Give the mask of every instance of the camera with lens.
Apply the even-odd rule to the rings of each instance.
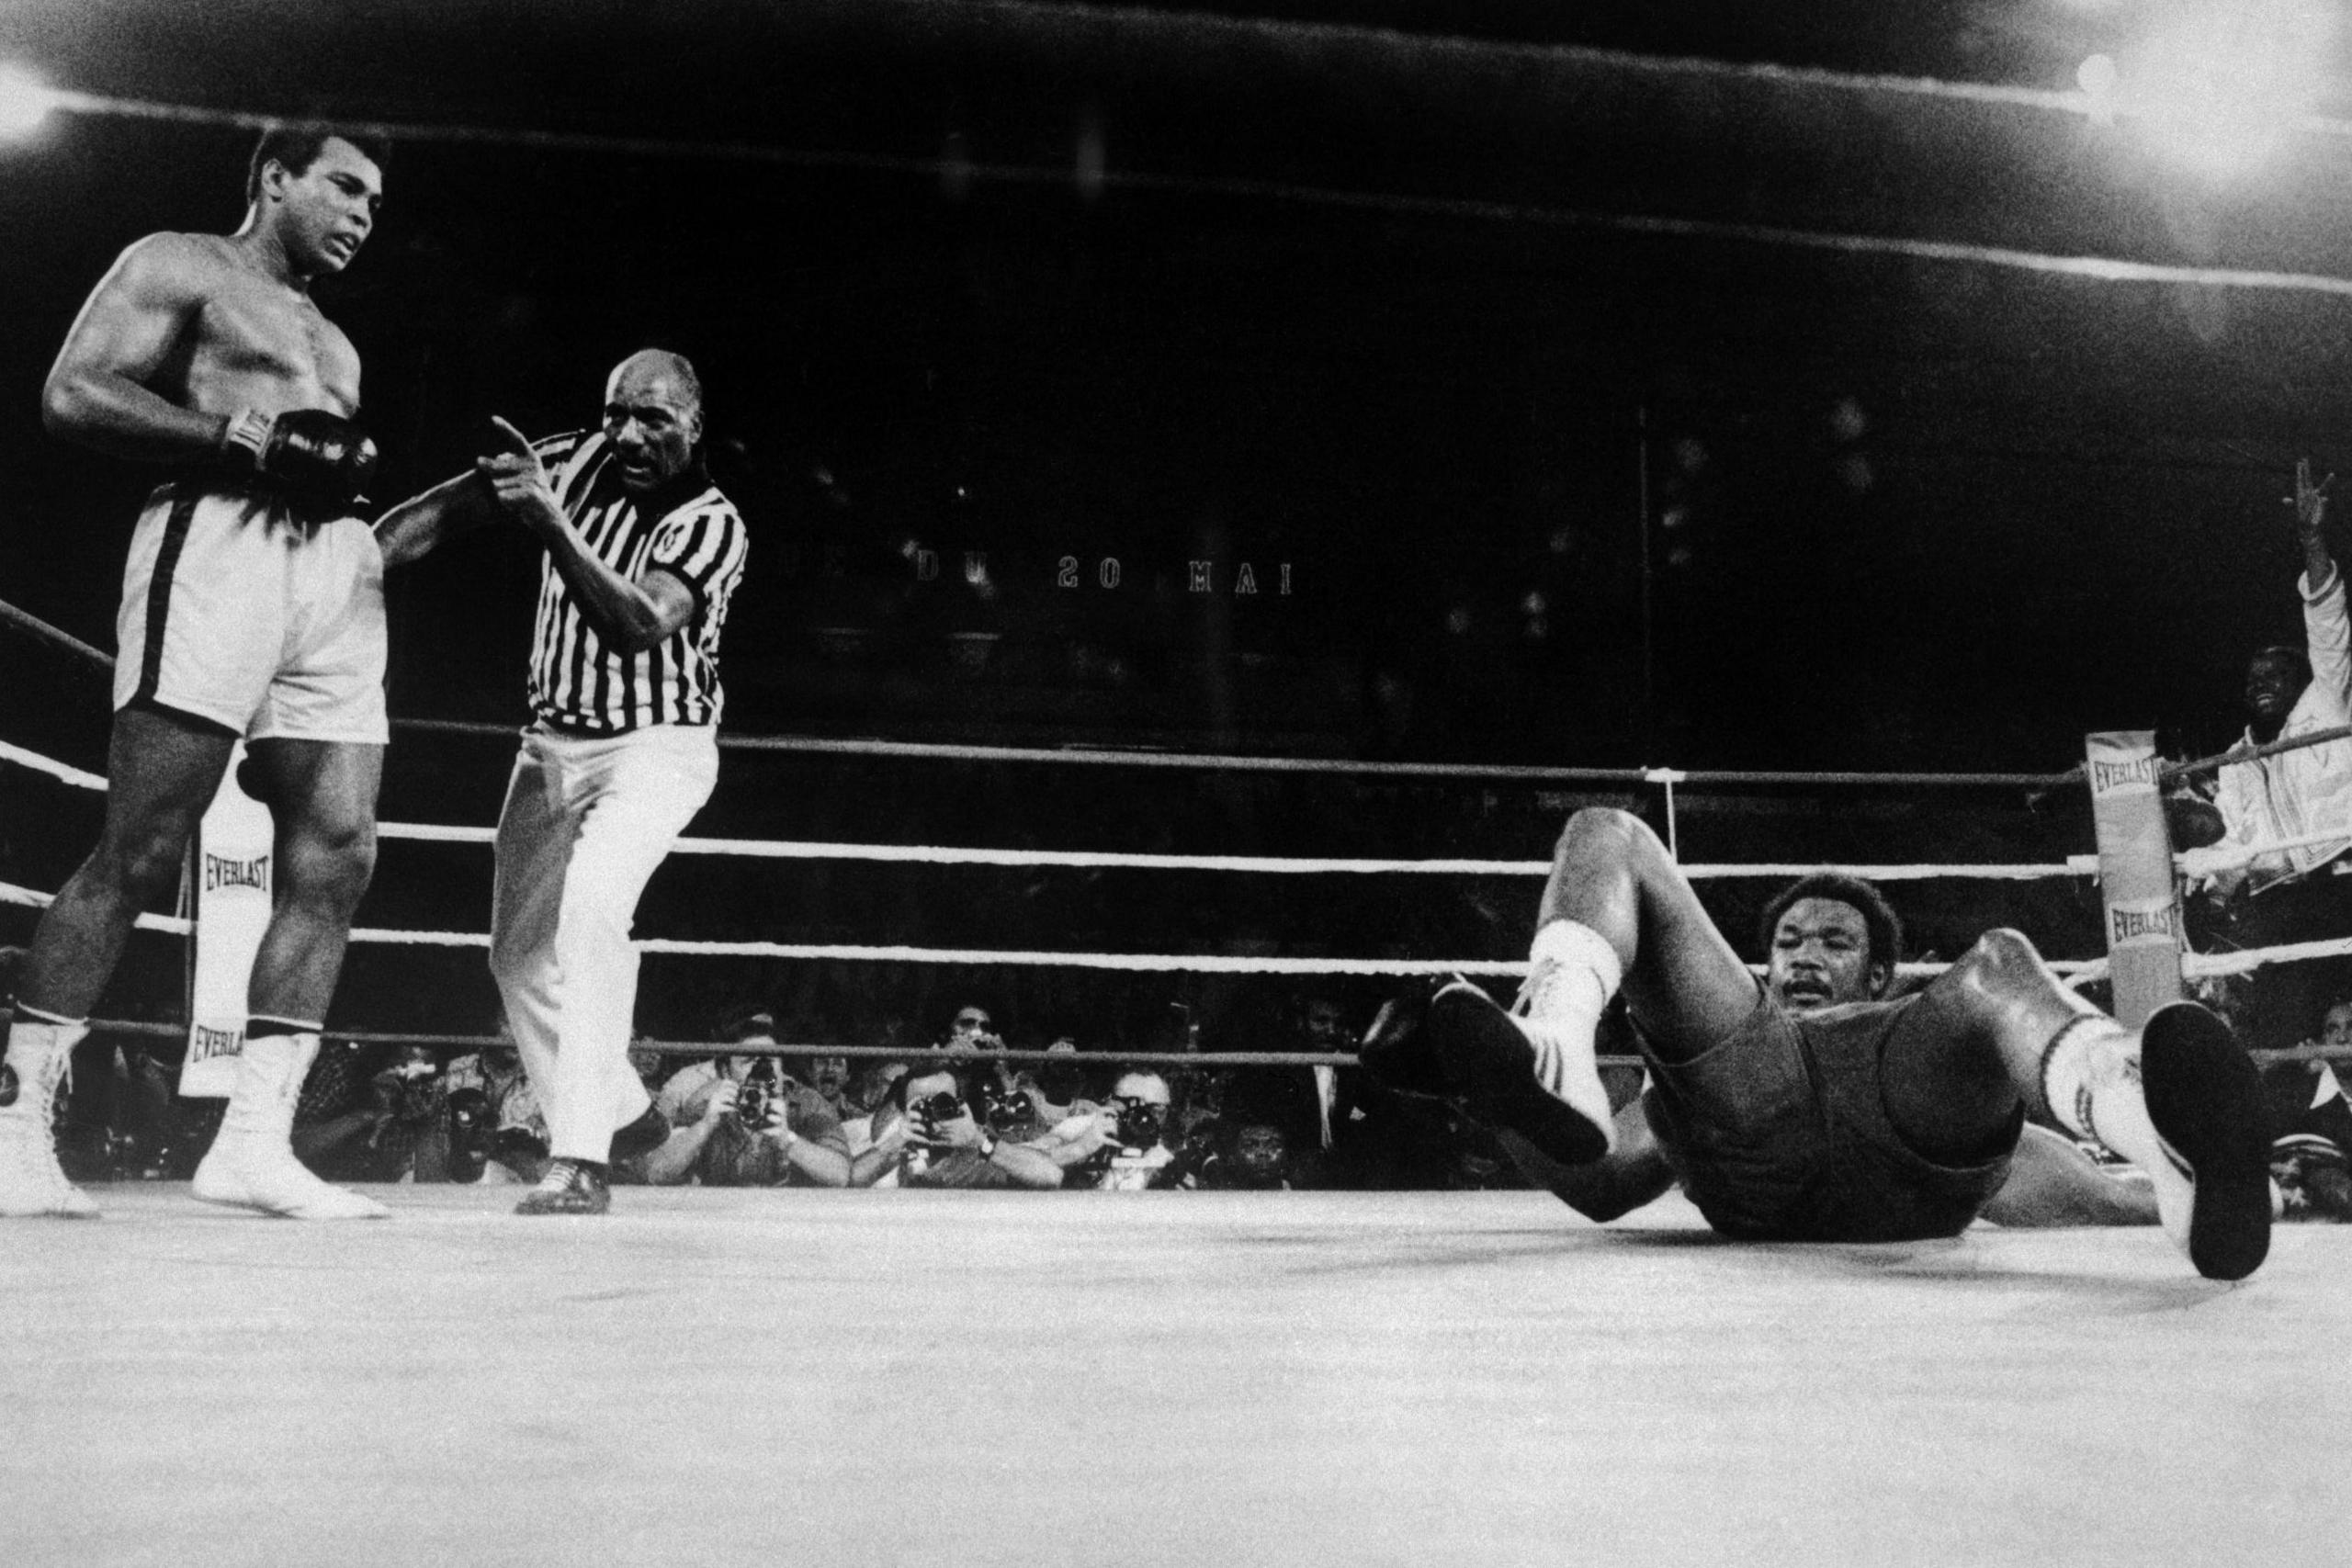
[[[492,1151],[492,1112],[487,1096],[480,1089],[465,1088],[451,1091],[447,1101],[449,1179],[458,1182],[470,1182],[481,1179]]]
[[[777,1099],[778,1089],[776,1063],[774,1058],[763,1057],[754,1062],[740,1086],[736,1104],[736,1113],[741,1123],[748,1130],[760,1131],[773,1125],[782,1113]]]
[[[1152,1147],[1160,1141],[1168,1108],[1157,1102],[1131,1096],[1118,1098],[1114,1103],[1117,1111],[1116,1138],[1121,1146],[1133,1149]]]
[[[412,1060],[401,1064],[393,1069],[398,1080],[396,1115],[401,1121],[415,1122],[429,1120],[439,1107],[438,1068],[433,1062]]]
[[[1035,1119],[1035,1109],[1027,1094],[1015,1085],[989,1076],[980,1082],[981,1119],[991,1132],[1002,1134],[1015,1130]]]
[[[967,1115],[967,1108],[959,1095],[948,1090],[940,1090],[910,1107],[911,1115],[925,1137],[936,1139],[942,1127]]]

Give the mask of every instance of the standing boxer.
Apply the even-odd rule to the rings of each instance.
[[[729,600],[742,574],[747,546],[743,521],[703,469],[701,388],[691,364],[675,354],[648,349],[623,361],[607,379],[602,429],[532,442],[499,420],[503,451],[388,513],[379,527],[389,562],[412,560],[451,533],[504,513],[529,527],[546,546],[527,694],[535,721],[525,732],[497,832],[491,965],[549,1132],[551,1161],[544,1179],[517,1205],[520,1214],[600,1213],[608,1208],[607,1164],[662,1145],[670,1130],[627,1060],[639,963],[628,935],[640,892],[717,782],[719,637]]]
[[[310,284],[347,265],[369,234],[382,194],[379,159],[360,141],[316,126],[271,129],[252,153],[244,222],[232,236],[154,233],[125,250],[84,306],[43,388],[44,425],[51,434],[120,457],[175,466],[148,500],[133,536],[120,601],[107,811],[99,842],[42,918],[22,974],[0,1089],[0,1215],[93,1215],[96,1209],[57,1167],[49,1123],[56,1089],[138,913],[171,889],[187,845],[242,737],[275,819],[275,909],[252,970],[245,1040],[226,1118],[193,1181],[198,1199],[300,1218],[381,1217],[383,1206],[316,1179],[290,1153],[289,1123],[341,965],[352,914],[373,873],[375,805],[386,733],[383,564],[368,525],[353,510],[377,454],[357,426],[361,367],[351,344],[311,299]]]

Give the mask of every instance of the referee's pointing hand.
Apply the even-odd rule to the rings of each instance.
[[[561,525],[561,512],[548,483],[547,473],[528,437],[503,417],[492,416],[500,450],[476,459],[476,469],[492,486],[499,503],[536,529]]]

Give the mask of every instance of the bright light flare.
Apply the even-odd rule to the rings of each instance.
[[[28,137],[39,130],[57,103],[57,95],[30,69],[13,62],[0,62],[0,138],[14,139]]]
[[[2172,7],[2117,62],[2110,94],[2153,144],[2216,179],[2244,175],[2269,156],[2320,104],[2334,40],[2335,12],[2320,0],[2211,0]],[[2082,82],[2095,97],[2108,96]]]

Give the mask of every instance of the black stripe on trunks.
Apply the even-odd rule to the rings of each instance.
[[[141,703],[153,703],[158,691],[170,595],[176,567],[202,491],[192,485],[174,486],[174,497],[148,589],[141,678],[132,701]]]

